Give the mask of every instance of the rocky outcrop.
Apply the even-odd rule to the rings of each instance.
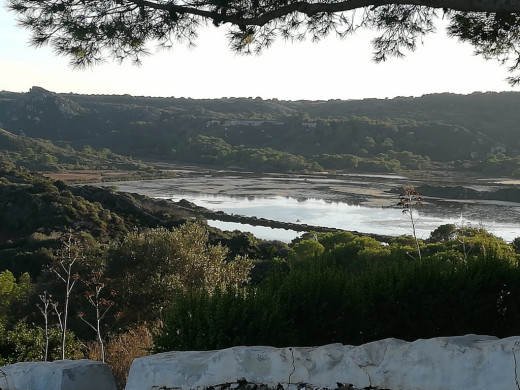
[[[116,390],[116,386],[114,378],[108,366],[104,363],[88,360],[62,360],[51,362],[26,362],[0,367],[0,390]]]
[[[409,342],[393,339],[387,339],[359,346],[349,346],[338,344],[308,348],[237,347],[217,351],[191,352],[170,352],[135,359],[130,370],[126,390],[140,390],[173,389],[178,390],[207,389],[287,389],[291,390],[314,389],[339,389],[444,390],[462,389],[483,390],[511,390],[520,389],[517,379],[517,363],[516,354],[520,352],[520,338],[514,337],[503,339],[487,336],[467,335],[458,337],[438,338]],[[255,384],[248,387],[244,384]]]
[[[31,88],[29,92],[23,96],[23,99],[19,100],[19,110],[16,114],[24,116],[35,121],[39,121],[45,117],[52,115],[68,118],[85,113],[89,110],[87,110],[71,100],[53,92],[44,89],[36,86]]]

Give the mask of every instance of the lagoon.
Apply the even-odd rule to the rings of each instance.
[[[401,209],[377,207],[369,207],[338,202],[328,202],[321,199],[312,199],[300,200],[293,198],[276,196],[263,198],[255,197],[250,198],[194,194],[181,196],[173,196],[168,198],[176,201],[186,199],[198,205],[214,210],[223,211],[230,214],[252,216],[286,222],[328,227],[361,232],[393,236],[412,234],[410,220],[407,214],[403,214]],[[416,210],[415,215],[417,236],[422,239],[427,239],[432,231],[440,225],[450,223],[461,226],[483,227],[490,232],[508,241],[520,236],[520,224],[502,221],[497,221],[490,218],[477,220],[466,219],[463,214],[455,215],[436,216],[422,210]],[[210,225],[223,230],[241,230],[251,232],[260,238],[269,239],[276,239],[287,242],[301,234],[297,232],[221,221],[207,221]]]
[[[347,175],[330,177],[323,175],[282,175],[274,174],[260,175],[221,171],[216,173],[193,173],[173,179],[111,183],[118,186],[120,191],[140,193],[149,196],[177,201],[184,199],[209,209],[228,213],[302,224],[328,227],[360,232],[395,236],[412,233],[408,215],[402,213],[402,209],[392,207],[397,203],[397,195],[387,190],[412,182],[408,177],[389,175]],[[482,227],[509,242],[520,235],[520,203],[499,201],[426,198],[423,206],[416,210],[416,229],[419,238],[426,239],[433,230],[442,224],[451,223],[462,226]],[[276,239],[288,242],[301,233],[297,232],[218,221],[208,221],[210,225],[225,230],[237,230],[249,231],[262,239]],[[488,189],[494,182],[486,182],[478,179],[479,188]]]

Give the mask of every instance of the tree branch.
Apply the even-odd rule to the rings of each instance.
[[[258,53],[270,46],[277,36],[287,40],[300,40],[307,36],[316,41],[332,33],[343,37],[359,28],[368,28],[381,33],[373,41],[375,61],[383,61],[389,56],[403,56],[405,50],[414,51],[417,41],[427,34],[436,31],[433,22],[442,9],[451,23],[448,29],[449,35],[474,45],[477,54],[498,60],[512,71],[520,69],[520,1],[508,0],[279,0],[113,0],[9,0],[11,10],[21,15],[19,22],[21,26],[30,30],[32,35],[31,41],[34,46],[52,45],[59,54],[69,56],[73,67],[82,67],[98,63],[109,57],[121,61],[129,57],[138,65],[142,56],[149,53],[147,43],[155,41],[162,47],[171,47],[174,41],[183,42],[193,45],[199,27],[205,23],[230,25],[227,36],[231,49],[239,53]],[[520,75],[508,78],[511,84],[520,83]],[[355,13],[359,8],[361,15]]]
[[[160,3],[144,0],[135,0],[131,3],[157,10],[163,10],[180,14],[189,14],[199,16],[206,19],[216,20],[222,23],[229,23],[237,25],[260,26],[293,13],[300,13],[310,16],[321,13],[338,13],[368,7],[375,8],[387,5],[415,5],[433,8],[467,12],[514,13],[520,13],[520,2],[516,1],[500,0],[398,0],[391,1],[387,0],[349,0],[325,3],[321,2],[316,3],[305,1],[294,2],[250,17],[245,17],[229,8],[230,13],[222,13],[212,10],[190,6],[167,3]]]

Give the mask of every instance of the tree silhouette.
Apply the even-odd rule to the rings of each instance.
[[[375,61],[383,61],[389,56],[402,56],[405,50],[413,50],[424,35],[435,31],[434,20],[439,17],[449,20],[448,34],[473,44],[478,54],[508,63],[511,70],[520,69],[520,2],[501,0],[396,0],[390,1],[368,0],[187,0],[180,2],[169,0],[119,0],[111,1],[89,0],[9,0],[10,8],[19,14],[21,26],[32,31],[31,43],[36,46],[50,44],[60,54],[70,56],[72,65],[79,66],[89,65],[104,60],[107,56],[120,60],[130,57],[138,64],[148,51],[147,43],[156,41],[160,46],[169,47],[176,41],[194,44],[199,28],[209,23],[229,26],[228,37],[232,49],[241,53],[259,52],[272,44],[275,39],[280,37],[286,40],[301,40],[307,37],[315,41],[333,33],[343,38],[361,28],[373,29],[380,34],[373,41]],[[520,82],[520,75],[509,78],[512,83]]]

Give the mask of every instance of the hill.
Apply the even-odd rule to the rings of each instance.
[[[57,171],[61,169],[89,169],[136,170],[148,168],[142,163],[131,158],[116,154],[107,149],[95,150],[89,147],[85,147],[80,151],[73,149],[69,144],[65,143],[63,147],[57,145],[51,141],[38,138],[33,138],[22,135],[16,135],[0,128],[0,157],[1,161],[8,161],[14,164],[25,167],[32,170],[45,171]]]
[[[469,95],[436,94],[413,98],[315,101],[286,101],[243,98],[199,99],[143,97],[108,95],[57,94],[34,86],[28,93],[0,92],[0,125],[12,133],[49,140],[78,149],[110,150],[118,154],[143,159],[208,165],[219,168],[231,166],[260,171],[358,170],[363,171],[398,172],[403,170],[458,169],[482,173],[519,176],[520,163],[516,157],[520,150],[520,140],[517,134],[517,125],[520,121],[520,93],[476,93]]]
[[[112,240],[118,239],[134,229],[140,229],[161,227],[172,228],[195,219],[205,220],[203,216],[206,210],[199,207],[187,207],[186,202],[176,202],[165,200],[157,200],[139,195],[118,192],[111,188],[103,188],[91,186],[73,186],[58,180],[52,180],[40,174],[8,164],[0,164],[0,248],[0,270],[8,269],[16,275],[28,272],[34,277],[40,274],[45,264],[49,262],[59,242],[60,235],[69,231],[80,232],[83,238],[98,245],[105,245]],[[212,229],[212,239],[218,242],[226,243],[227,239],[218,231]],[[239,237],[245,234],[237,233]]]

